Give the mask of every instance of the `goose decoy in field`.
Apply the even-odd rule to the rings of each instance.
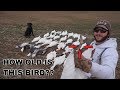
[[[50,44],[52,41],[52,39],[46,39],[43,43],[42,45]]]
[[[57,50],[64,49],[64,47],[67,45],[63,42],[59,43],[57,46]]]
[[[73,36],[74,35],[73,31],[72,33],[68,33],[68,38]]]
[[[48,37],[49,35],[49,33],[46,33],[46,35],[45,33],[43,37]]]
[[[62,32],[63,31],[58,31],[57,30],[56,35],[59,35],[60,36]]]
[[[68,44],[73,42],[73,39],[68,39],[65,44]]]
[[[29,42],[25,42],[25,43],[20,44],[22,45],[18,45],[14,48],[21,48],[21,52],[23,52],[28,46],[29,48]]]
[[[35,45],[34,48],[39,48],[43,45],[41,44],[37,45]]]
[[[31,53],[32,58],[36,57],[37,55],[41,55],[43,51],[43,49],[37,48],[35,48],[33,52],[34,53]]]
[[[78,38],[78,34],[76,33],[74,33],[73,38]]]
[[[55,40],[60,38],[61,37],[57,35],[56,37],[55,35],[53,39]]]
[[[44,38],[39,39],[35,44],[43,43],[47,40],[45,36]]]
[[[54,41],[50,42],[50,44],[46,46],[43,50],[42,54],[45,54],[48,48],[50,48],[56,46],[58,43],[58,41]]]
[[[53,32],[52,30],[50,34],[55,34],[56,32],[54,29]]]
[[[32,58],[36,57],[37,55],[41,55],[43,51],[41,51],[43,50],[38,48],[36,49],[35,49],[31,56],[32,56]]]
[[[50,34],[49,37],[46,38],[50,38],[53,39],[55,36],[55,34]]]
[[[58,44],[58,41],[54,41],[50,42],[51,43],[47,46],[46,46],[45,50],[46,49],[50,47],[54,46]]]
[[[40,52],[40,49],[42,53],[42,50],[38,47],[41,47],[41,45],[30,44],[30,46],[29,53],[27,55],[28,57],[32,55],[34,53],[39,50]],[[35,50],[36,50],[36,51],[35,52]]]
[[[44,41],[41,41],[41,43],[43,43],[43,44],[39,44],[39,45],[34,46],[35,48],[39,48],[47,44],[49,44],[52,42],[52,39],[43,39]],[[40,41],[39,42],[40,42]]]
[[[31,41],[32,43],[37,41],[42,37],[39,36],[37,37],[36,37]]]
[[[33,53],[32,54],[32,58],[34,58],[37,54],[39,50],[40,49],[35,49]]]
[[[27,54],[28,57],[32,55],[31,51],[30,53]]]
[[[77,39],[77,41],[73,42],[73,45],[77,45],[76,46],[80,45],[80,43]]]
[[[65,37],[60,38],[59,42],[65,41],[67,38],[67,36],[63,36]]]
[[[30,47],[29,53],[27,55],[28,57],[32,55],[32,54],[36,48],[35,48],[34,44],[31,44]]]
[[[62,36],[66,36],[68,33],[66,30],[61,33]]]
[[[82,35],[75,33],[73,36],[73,38],[77,38],[77,40],[80,40],[80,36]]]

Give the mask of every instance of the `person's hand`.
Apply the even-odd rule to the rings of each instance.
[[[91,61],[86,59],[82,54],[81,52],[81,58],[78,57],[78,51],[74,51],[74,59],[75,67],[78,68],[79,68],[88,73],[90,71],[92,64],[92,62]]]
[[[80,69],[81,69],[85,72],[89,73],[90,70],[92,66],[92,62],[89,60],[81,60],[79,61],[80,65]]]

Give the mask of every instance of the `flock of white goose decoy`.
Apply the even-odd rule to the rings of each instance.
[[[28,42],[25,42],[20,45],[17,45],[16,48],[18,48],[23,52],[27,50],[29,51],[27,55],[27,57],[33,58],[37,57],[44,55],[45,55],[46,58],[44,59],[48,60],[52,60],[54,61],[53,66],[49,69],[55,69],[53,68],[57,65],[59,65],[63,64],[68,55],[67,53],[69,53],[74,50],[71,48],[69,48],[69,45],[72,45],[81,46],[81,50],[83,46],[87,44],[83,41],[87,38],[86,37],[82,35],[77,33],[69,32],[67,30],[63,31],[56,31],[54,30],[41,36],[35,37],[32,41]]]

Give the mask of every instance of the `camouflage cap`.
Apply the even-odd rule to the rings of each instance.
[[[111,30],[111,23],[110,25],[109,21],[103,20],[99,20],[101,21],[98,21],[94,29],[99,27],[103,28],[108,31]]]

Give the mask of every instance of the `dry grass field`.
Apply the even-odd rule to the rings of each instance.
[[[3,73],[3,69],[47,69],[51,66],[47,65],[17,65],[3,65],[2,63],[3,59],[28,59],[27,54],[28,53],[23,53],[19,51],[21,50],[16,49],[15,46],[20,44],[24,42],[31,41],[34,37],[29,38],[25,38],[23,35],[26,29],[26,24],[29,22],[33,23],[33,27],[34,33],[36,37],[40,35],[42,35],[53,30],[59,31],[62,30],[66,30],[69,32],[74,32],[82,34],[87,34],[91,42],[92,38],[93,40],[93,35],[92,30],[98,19],[105,19],[110,21],[112,25],[112,27],[111,36],[117,38],[118,46],[119,47],[117,49],[120,56],[120,12],[118,11],[0,11],[0,78],[3,79],[59,79],[62,71],[62,66],[58,67],[56,67],[53,75],[49,76],[44,75],[34,76],[24,76],[26,75],[18,76],[4,76]],[[116,79],[120,79],[120,58],[119,58],[116,70]]]

